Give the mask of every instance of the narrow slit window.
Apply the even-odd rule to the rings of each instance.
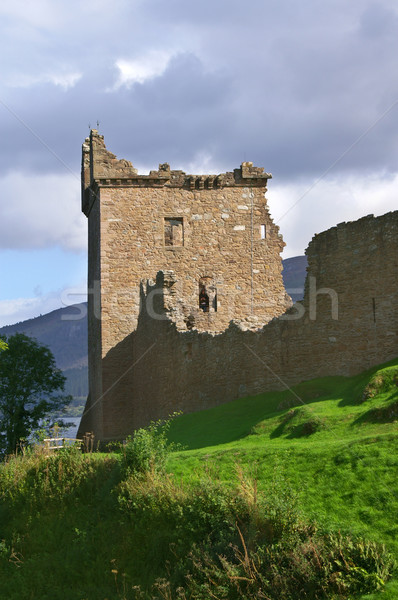
[[[264,224],[260,225],[260,239],[266,239],[266,226],[267,225]]]
[[[217,288],[214,281],[212,277],[205,276],[199,279],[199,308],[204,312],[217,312]]]
[[[174,218],[164,218],[164,246],[170,247],[183,246],[184,237],[183,226],[183,217],[178,217]]]

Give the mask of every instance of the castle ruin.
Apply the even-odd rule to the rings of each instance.
[[[103,137],[93,130],[83,145],[82,172],[82,209],[88,219],[89,251],[88,281],[89,363],[89,395],[79,432],[93,431],[98,440],[123,439],[135,429],[177,411],[192,412],[243,396],[283,387],[302,380],[325,375],[349,375],[398,355],[398,211],[375,219],[372,215],[353,223],[344,223],[314,238],[307,251],[309,263],[304,302],[292,304],[283,287],[280,254],[285,244],[269,213],[265,196],[270,175],[247,161],[232,172],[215,175],[189,175],[163,164],[147,175],[139,175],[129,161],[119,160],[105,148]]]

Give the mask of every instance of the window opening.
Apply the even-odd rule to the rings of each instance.
[[[202,287],[199,294],[199,308],[205,312],[209,312],[209,303],[210,305],[209,297],[206,291],[205,287]]]
[[[260,235],[261,239],[266,239],[266,226],[267,225],[263,224],[261,225],[260,226]]]
[[[174,218],[164,218],[164,242],[165,246],[183,246],[183,217],[178,217]]]
[[[217,288],[211,276],[205,276],[199,279],[199,308],[205,312],[217,312]]]
[[[216,313],[217,311],[217,294],[215,293],[213,300],[213,308]]]

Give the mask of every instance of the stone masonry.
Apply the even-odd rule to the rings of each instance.
[[[376,218],[370,216],[353,223],[345,223],[314,237],[307,251],[309,264],[304,301],[292,306],[282,284],[280,254],[284,243],[268,212],[265,194],[269,174],[247,162],[233,172],[219,175],[195,176],[171,170],[166,163],[148,175],[139,175],[128,161],[118,159],[106,149],[102,136],[93,130],[83,146],[82,181],[82,207],[89,220],[89,365],[90,391],[79,432],[93,431],[99,440],[121,439],[152,420],[164,418],[176,410],[192,412],[243,396],[277,388],[322,375],[349,375],[398,355],[398,212]],[[200,293],[208,298],[201,306]]]
[[[106,366],[106,357],[136,329],[142,309],[142,287],[146,281],[153,282],[162,270],[170,316],[179,331],[195,330],[219,333],[225,330],[231,320],[247,320],[252,323],[265,323],[284,312],[291,302],[284,289],[281,273],[282,267],[280,254],[284,246],[279,230],[270,217],[265,196],[269,174],[247,162],[233,172],[216,175],[188,175],[181,171],[170,170],[169,164],[162,164],[148,175],[139,175],[130,162],[118,159],[106,149],[103,138],[94,129],[83,146],[82,175],[82,209],[88,218],[89,240],[89,353],[90,406],[96,403],[106,389],[112,388],[108,395],[116,398],[115,375],[120,376],[119,368]],[[96,433],[107,428],[100,407],[90,409]],[[125,354],[113,359],[118,365],[124,364]],[[152,305],[158,291],[154,289],[154,294],[145,302]],[[200,292],[205,294],[206,302],[200,307]]]

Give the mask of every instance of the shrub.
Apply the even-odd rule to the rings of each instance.
[[[125,475],[134,474],[142,474],[150,472],[163,472],[164,470],[167,458],[170,452],[177,448],[175,445],[168,442],[167,437],[167,433],[172,417],[168,420],[160,420],[156,422],[151,422],[149,426],[136,430],[133,435],[128,437],[125,442],[121,447],[121,465]]]
[[[266,598],[270,600],[290,600],[294,599],[323,600],[352,598],[352,594],[373,592],[382,589],[394,566],[394,561],[382,545],[330,534],[322,535],[303,525],[296,532],[295,539],[281,540],[276,544],[259,546],[255,551],[250,551],[242,534],[239,545],[233,546],[232,556],[221,555],[214,557],[208,549],[196,546],[190,554],[191,567],[186,579],[183,596],[177,589],[168,597],[201,600],[216,598],[223,600],[251,600],[255,598]]]
[[[54,501],[56,506],[60,500],[65,503],[70,497],[73,502],[79,494],[83,496],[95,486],[95,479],[103,477],[102,467],[107,474],[115,460],[110,458],[101,462],[101,467],[91,460],[88,455],[83,455],[78,447],[72,446],[60,450],[50,455],[43,454],[39,449],[26,451],[24,456],[12,456],[6,461],[0,464],[0,502],[5,501],[10,505],[19,505],[28,511],[34,506],[44,502],[48,506]]]

